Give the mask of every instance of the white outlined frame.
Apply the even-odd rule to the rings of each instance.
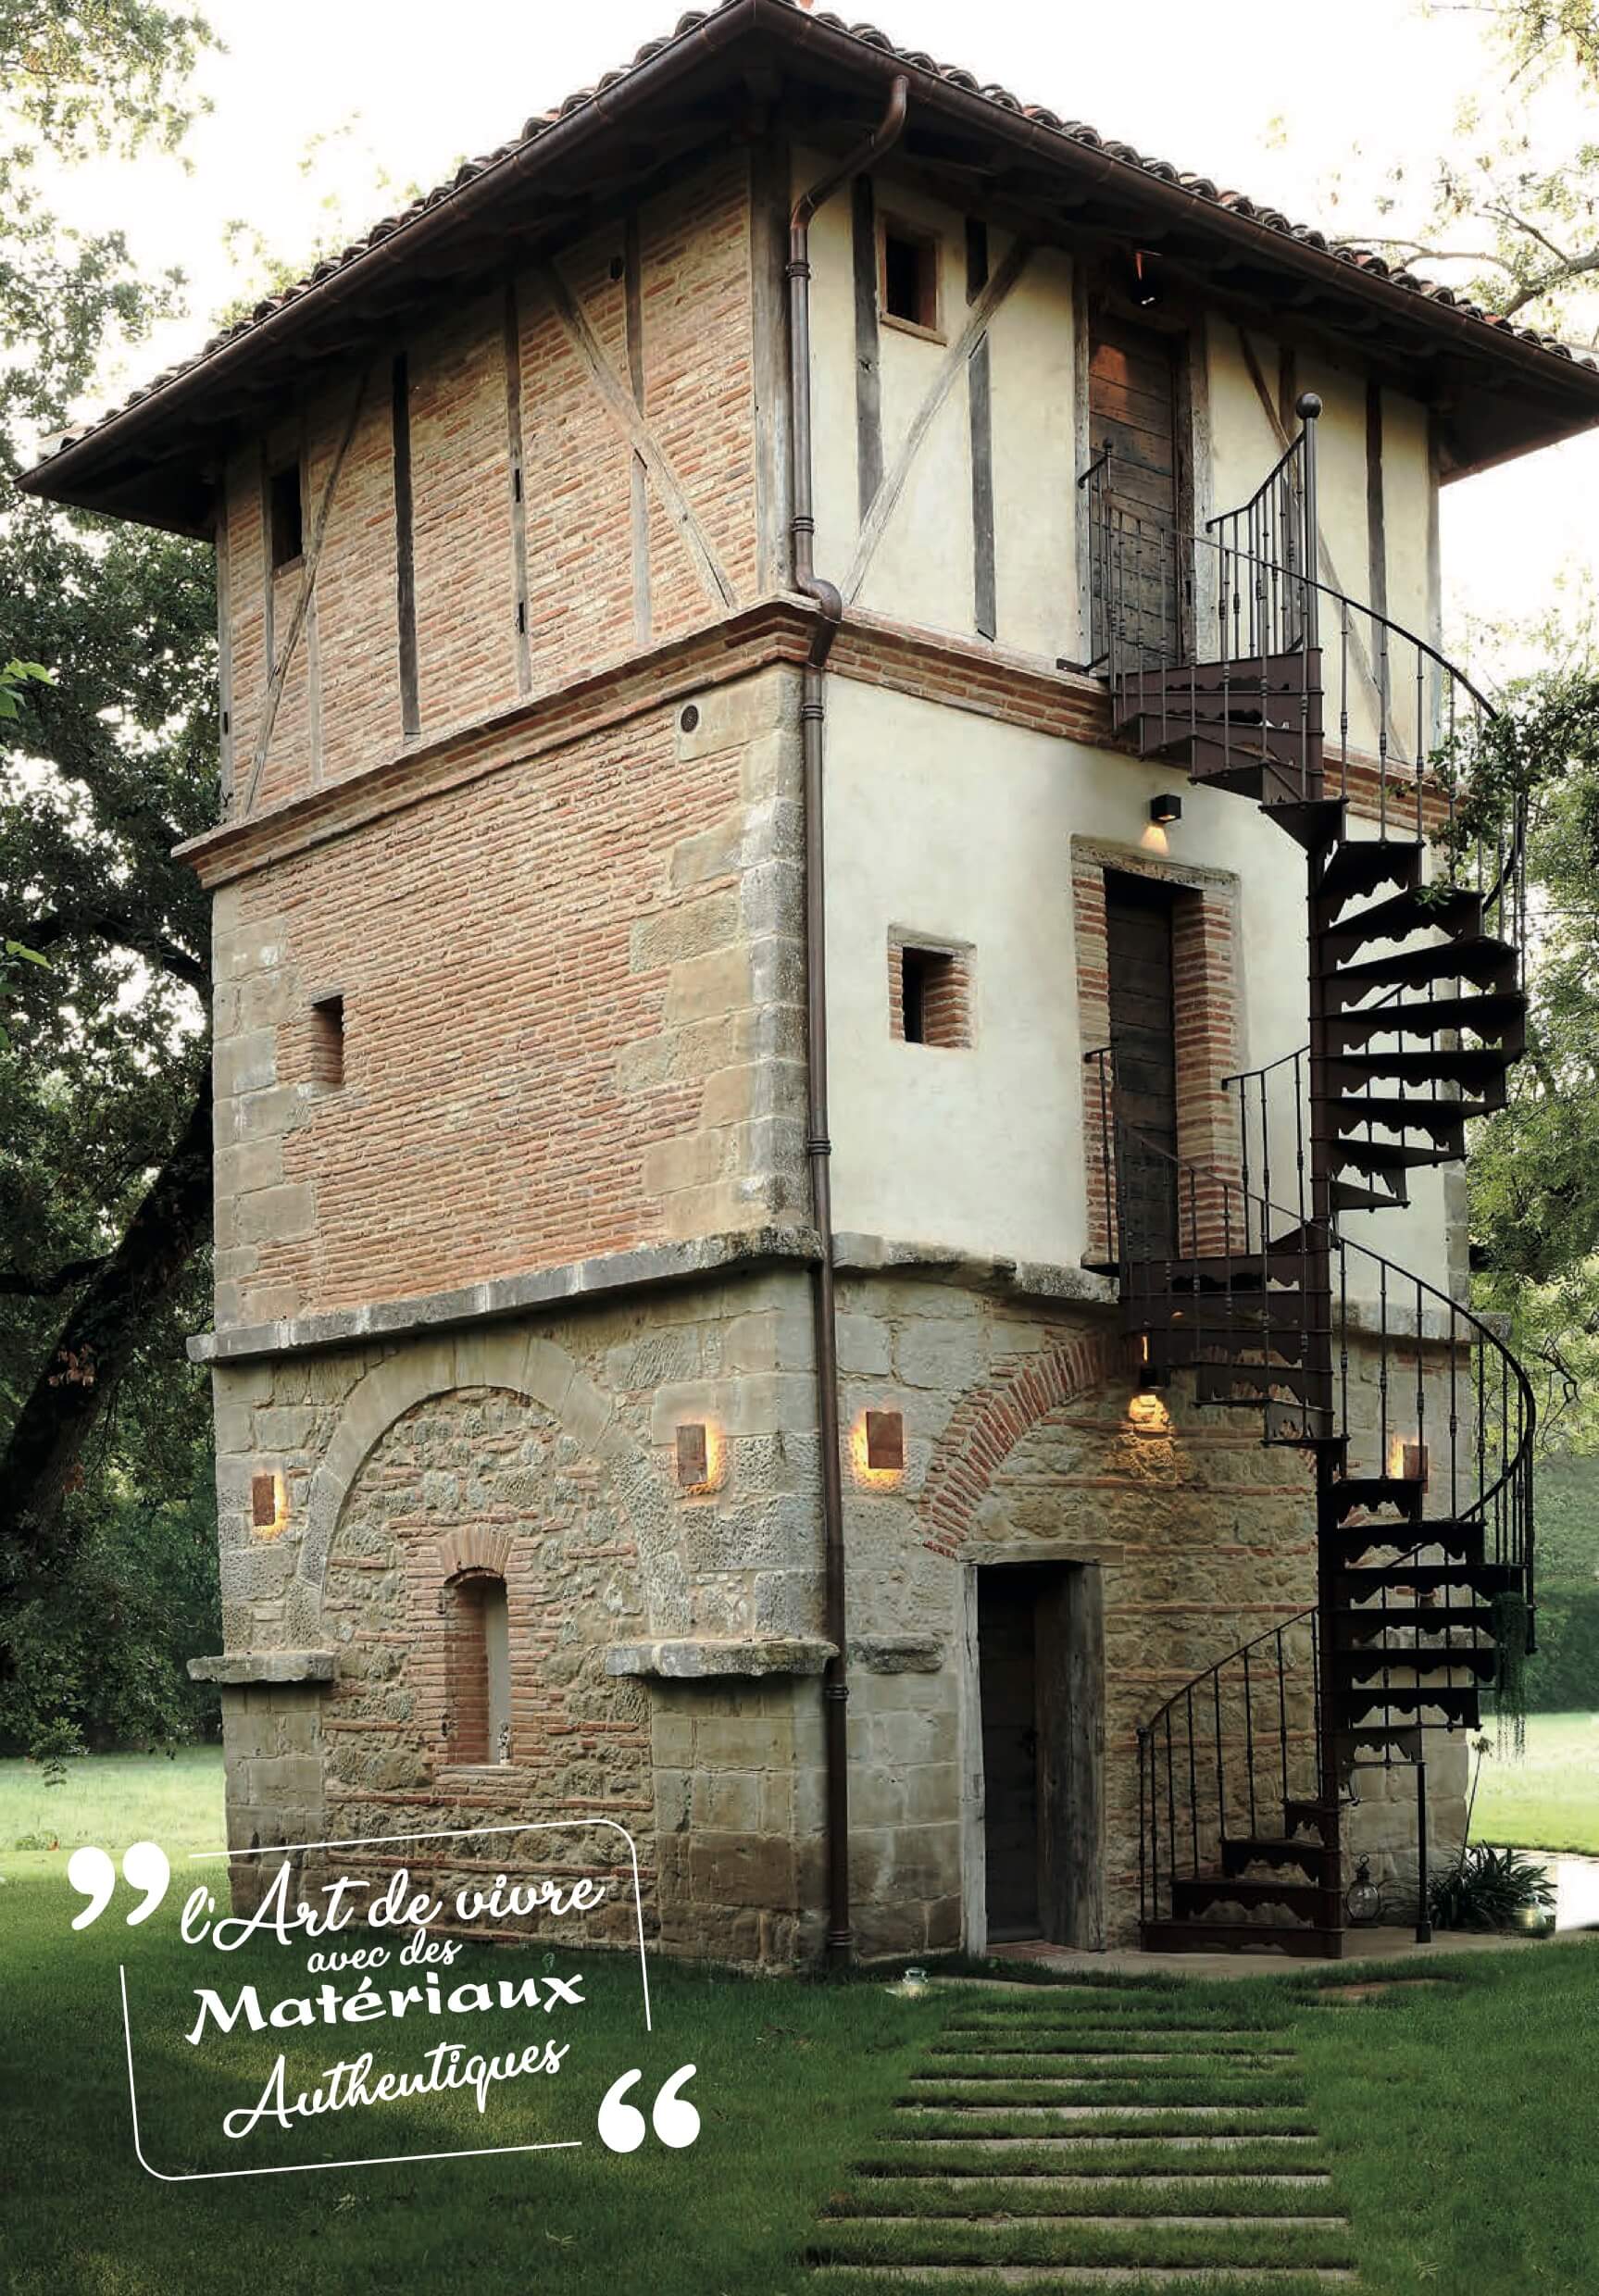
[[[600,1828],[618,1832],[628,1845],[632,1874],[642,1992],[646,2032],[653,2033],[636,1845],[629,1830],[609,1817],[577,1820],[531,1821],[509,1825],[428,1830],[404,1834],[191,1853],[191,1864],[253,1856],[283,1858],[297,1851],[382,1848],[413,1841],[475,1839],[540,1830],[575,1830]],[[155,2179],[169,2183],[221,2180],[281,2174],[291,2174],[581,2148],[581,2139],[416,2154],[406,2153],[355,2160],[322,2161],[208,2171],[171,2173],[156,2169],[144,2155],[139,2122],[125,1965],[119,1965],[134,2152],[141,2167]]]

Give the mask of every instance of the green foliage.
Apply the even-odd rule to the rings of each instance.
[[[1599,344],[1599,6],[1594,0],[1482,0],[1472,11],[1480,19],[1484,49],[1469,96],[1459,106],[1449,148],[1418,163],[1410,156],[1386,168],[1374,202],[1376,229],[1363,218],[1355,234],[1405,260],[1441,268],[1486,307],[1586,349]],[[1342,184],[1333,193],[1335,201],[1351,196]]]
[[[1584,1454],[1540,1460],[1536,1471],[1537,1541],[1536,1651],[1527,1666],[1528,1703],[1535,1713],[1599,1712],[1599,1457]]]
[[[1554,1906],[1555,1893],[1544,1867],[1533,1863],[1518,1851],[1478,1844],[1468,1847],[1458,1864],[1432,1880],[1429,1891],[1429,1911],[1435,1928],[1480,1931],[1506,1929],[1518,1913],[1534,1908],[1543,1912]]]
[[[4,1614],[0,1629],[0,1751],[25,1753],[48,1764],[90,1746],[163,1746],[194,1738],[214,1724],[218,1708],[215,1689],[189,1682],[184,1661],[221,1647],[210,1454],[197,1445],[191,1454],[191,1487],[181,1499],[152,1499],[115,1487],[116,1478],[97,1478],[91,1501],[81,1494],[71,1503],[80,1517],[64,1568]]]
[[[194,1377],[183,1358],[181,1324],[205,1320],[192,1266],[204,1233],[174,1239],[183,1317],[163,1297],[99,1353],[106,1376],[59,1341],[86,1314],[138,1207],[147,1203],[207,1083],[208,934],[204,894],[169,849],[216,817],[215,605],[208,555],[195,543],[62,514],[15,494],[5,480],[31,457],[33,434],[67,421],[104,358],[137,338],[170,306],[175,281],[141,275],[117,233],[87,238],[61,227],[41,192],[40,158],[174,151],[194,111],[191,73],[212,34],[194,9],[118,0],[69,10],[50,0],[0,0],[0,595],[6,599],[7,670],[0,677],[0,932],[8,958],[0,970],[0,1516],[27,1512],[55,1404],[83,1400],[94,1379],[95,1412],[114,1408],[119,1377],[130,1379],[146,1428],[182,1414]],[[49,1455],[51,1514],[74,1486],[81,1506],[51,1556],[0,1552],[0,1598],[31,1599],[34,1568],[55,1569],[87,1523],[99,1531],[134,1488],[155,1507],[187,1491],[189,1455],[136,1457],[111,1437],[84,1452],[94,1413],[76,1411],[70,1441]],[[151,1395],[157,1378],[171,1390],[161,1409]]]
[[[150,5],[148,0],[95,0],[93,8],[64,7],[58,0],[0,0],[0,471],[19,467],[18,422],[46,429],[66,420],[72,402],[88,387],[108,345],[136,340],[173,302],[178,277],[142,278],[119,232],[87,235],[62,228],[41,194],[37,169],[42,152],[64,162],[99,152],[175,151],[194,112],[187,92],[197,57],[214,40],[206,20],[192,10]]]
[[[1494,1690],[1501,1754],[1508,1748],[1518,1756],[1524,1752],[1527,1705],[1527,1665],[1530,1616],[1526,1596],[1518,1590],[1495,1593],[1491,1603],[1492,1628],[1496,1662]]]
[[[52,673],[44,665],[14,659],[0,665],[0,719],[15,719],[19,716],[22,703],[22,690],[29,681],[50,682]]]
[[[1525,805],[1529,887],[1527,1058],[1512,1072],[1508,1106],[1473,1129],[1468,1168],[1477,1305],[1509,1317],[1515,1352],[1538,1371],[1545,1429],[1566,1448],[1599,1442],[1599,655],[1586,629],[1564,635],[1551,627],[1538,635],[1552,666],[1508,687],[1500,717],[1458,743],[1446,763],[1463,792],[1457,835],[1462,840]]]

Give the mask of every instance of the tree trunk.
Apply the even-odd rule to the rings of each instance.
[[[208,1062],[189,1120],[108,1260],[81,1293],[32,1387],[0,1458],[0,1534],[25,1555],[46,1549],[87,1440],[132,1356],[149,1317],[207,1238],[212,1210],[212,1087]]]

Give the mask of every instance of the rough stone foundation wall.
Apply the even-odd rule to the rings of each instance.
[[[331,1682],[230,1691],[230,1828],[234,1844],[571,1816],[624,1823],[638,1845],[648,1934],[673,1951],[783,1964],[818,1952],[823,1929],[822,1578],[808,1272],[794,1264],[464,1332],[217,1369],[227,1640],[233,1653],[327,1653]],[[981,1854],[970,1762],[975,1694],[964,1637],[968,1569],[984,1562],[1080,1562],[1100,1571],[1105,1614],[1105,1942],[1132,1942],[1137,1907],[1137,1728],[1186,1680],[1315,1599],[1310,1472],[1297,1453],[1263,1448],[1250,1422],[1194,1406],[1185,1383],[1142,1395],[1112,1311],[1089,1300],[1042,1297],[999,1269],[875,1264],[862,1240],[843,1239],[840,1304],[849,1576],[852,1870],[856,1945],[868,1956],[937,1951],[970,1938],[971,1858]],[[461,1568],[502,1574],[512,1624],[513,1728],[507,1765],[451,1766],[443,1591]],[[1349,1840],[1399,1891],[1407,1869],[1409,1770],[1366,1781]],[[1459,1835],[1460,1740],[1431,1745],[1435,1854]],[[867,1410],[903,1415],[906,1466],[888,1472],[866,1464]],[[709,1472],[693,1491],[677,1481],[677,1428],[706,1426]],[[252,1527],[249,1487],[264,1472],[282,1477],[281,1529],[266,1536]],[[615,1874],[621,1843],[568,1851],[566,1868]],[[1351,1365],[1358,1411],[1380,1411],[1374,1362]],[[1290,1697],[1295,1750],[1308,1750],[1308,1705]]]

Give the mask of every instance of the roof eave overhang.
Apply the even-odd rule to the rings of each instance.
[[[1057,171],[1064,186],[1102,188],[1158,222],[1202,231],[1278,274],[1388,315],[1405,338],[1422,337],[1483,372],[1488,388],[1525,401],[1511,436],[1456,457],[1455,476],[1557,441],[1599,421],[1599,372],[1474,316],[1206,197],[1153,169],[956,82],[916,60],[778,0],[729,0],[729,5],[676,35],[615,82],[318,282],[184,368],[23,476],[19,484],[31,494],[198,533],[208,530],[205,482],[175,458],[169,499],[156,505],[148,484],[116,477],[143,441],[198,407],[223,384],[319,324],[332,307],[409,266],[540,177],[556,171],[661,102],[737,67],[740,47],[777,52],[856,87],[904,73],[911,82],[911,120],[952,122]]]

